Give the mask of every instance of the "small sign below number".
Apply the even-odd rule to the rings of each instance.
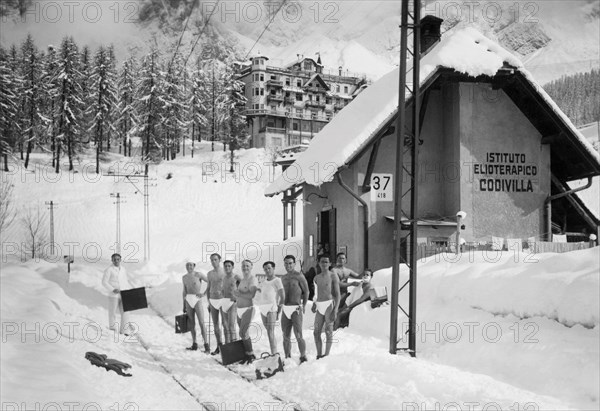
[[[371,202],[384,201],[393,201],[393,175],[390,173],[379,173],[377,174],[372,174],[371,181]]]

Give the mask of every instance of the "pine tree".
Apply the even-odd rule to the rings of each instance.
[[[137,116],[134,101],[136,93],[135,78],[136,80],[137,64],[135,58],[132,55],[128,60],[124,61],[120,74],[118,82],[118,103],[116,109],[117,114],[116,123],[117,132],[120,140],[122,141],[123,150],[123,154],[127,156],[127,148],[130,142],[131,135],[135,132],[137,121]],[[128,155],[131,156],[131,151]]]
[[[182,62],[177,54],[167,66],[161,77],[159,99],[160,105],[159,112],[160,118],[159,120],[161,141],[163,148],[163,158],[170,160],[176,158],[176,148],[183,137],[182,130],[188,127],[185,115],[187,107],[182,79],[177,75],[182,72],[181,68]]]
[[[159,68],[159,52],[154,46],[147,55],[142,60],[138,76],[137,95],[135,109],[138,116],[138,130],[143,142],[143,160],[145,164],[145,175],[148,175],[148,168],[150,162],[157,159],[160,151],[160,146],[157,137],[157,123],[159,119],[159,111],[160,107],[159,96],[160,77]]]
[[[192,75],[191,84],[192,82],[189,99],[190,114],[192,126],[192,146],[195,140],[201,141],[202,130],[208,123],[206,115],[207,113],[207,103],[208,98],[206,85],[208,84],[206,73],[200,66],[200,60],[198,60],[194,71]]]
[[[59,87],[60,93],[58,97],[59,103],[57,107],[58,121],[58,134],[56,137],[56,171],[58,174],[60,167],[60,155],[63,144],[66,144],[66,150],[69,162],[69,171],[73,170],[73,156],[75,151],[79,149],[80,137],[80,122],[83,103],[81,99],[81,86],[78,81],[81,77],[79,70],[80,65],[78,48],[72,37],[65,37],[62,41],[59,60],[58,75]]]
[[[111,111],[116,103],[116,95],[114,87],[114,80],[111,76],[110,69],[110,61],[107,49],[101,45],[95,54],[93,71],[91,79],[92,101],[89,110],[92,119],[92,126],[96,148],[96,173],[99,174],[100,170],[100,154],[103,150],[103,143],[107,140],[107,150],[109,146],[108,141],[110,136],[109,131],[112,127],[109,116]]]
[[[46,126],[46,134],[50,140],[50,148],[52,156],[52,167],[56,167],[56,139],[58,120],[58,110],[56,109],[59,103],[58,99],[60,83],[58,77],[58,69],[59,67],[57,54],[54,45],[49,45],[47,49],[47,53],[43,61],[42,96],[42,111]]]
[[[15,121],[19,107],[17,92],[18,86],[17,81],[19,80],[15,78],[9,65],[9,58],[8,54],[4,48],[0,47],[0,150],[3,160],[3,170],[8,172],[8,156],[11,155],[15,142],[16,136]]]
[[[111,149],[112,138],[116,131],[114,125],[118,116],[117,112],[115,110],[117,102],[117,62],[114,49],[114,45],[110,44],[106,49],[107,53],[107,86],[112,93],[112,103],[108,107],[106,118],[108,126],[107,130],[107,152]]]
[[[17,46],[12,44],[8,56],[8,63],[11,74],[15,81],[14,85],[15,87],[14,91],[17,98],[17,105],[18,109],[14,117],[13,133],[12,135],[15,140],[15,148],[19,151],[21,160],[24,160],[23,128],[23,114],[25,111],[25,100],[22,91],[23,83],[22,70],[19,52]]]
[[[81,51],[80,63],[81,61],[80,69],[81,77],[79,82],[81,86],[81,98],[84,108],[89,108],[93,103],[91,82],[93,61],[89,47],[86,44]],[[88,143],[92,140],[89,136],[90,128],[92,128],[93,118],[90,114],[89,109],[85,109],[82,113],[80,127],[81,125],[82,137],[82,142]],[[88,137],[84,139],[84,135],[87,135]]]
[[[22,97],[24,101],[23,123],[23,128],[22,132],[27,145],[26,155],[24,167],[28,168],[30,156],[35,143],[36,145],[43,132],[43,124],[40,109],[42,95],[41,88],[42,71],[41,56],[30,34],[28,35],[21,48],[23,81],[22,92]]]
[[[229,80],[226,86],[226,108],[225,112],[228,113],[228,133],[225,142],[229,145],[231,165],[230,172],[234,172],[234,150],[246,147],[249,139],[249,135],[247,129],[246,116],[242,114],[245,109],[247,100],[244,94],[244,83],[233,74],[229,76]]]

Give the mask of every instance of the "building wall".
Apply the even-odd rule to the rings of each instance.
[[[489,241],[492,235],[507,238],[526,238],[543,234],[543,203],[550,190],[550,159],[549,146],[541,144],[541,136],[529,121],[502,91],[493,91],[488,84],[461,83],[444,85],[431,91],[421,135],[423,142],[419,149],[419,218],[456,220],[456,213],[461,210],[467,213],[461,236],[467,241]],[[368,150],[342,173],[344,181],[367,202],[369,209],[369,262],[363,262],[362,207],[335,182],[323,184],[320,188],[305,185],[304,198],[315,192],[328,197],[329,205],[337,209],[337,247],[347,247],[348,265],[355,270],[361,270],[367,265],[374,269],[390,267],[393,256],[393,222],[387,217],[394,215],[393,202],[370,202],[370,192],[361,193],[370,154]],[[518,176],[476,174],[489,159],[490,153],[517,154],[512,163],[504,161],[497,165],[535,167],[535,175],[527,176],[523,170]],[[313,257],[305,256],[307,264],[314,264],[318,236],[316,218],[326,201],[312,195],[309,205],[305,203],[304,217],[305,251],[308,247],[309,235],[314,235]],[[382,138],[374,173],[395,173],[396,135]],[[456,226],[420,227],[417,237],[419,243],[445,238],[454,241]],[[408,202],[410,196],[406,195],[403,201]],[[495,180],[512,180],[499,183]],[[405,180],[404,191],[409,182]]]
[[[541,136],[526,117],[502,91],[493,91],[488,84],[462,84],[460,86],[460,156],[463,168],[461,187],[461,207],[467,214],[464,235],[467,240],[489,239],[491,235],[508,238],[526,238],[541,235],[543,230],[543,204],[550,191],[550,146],[541,144]],[[490,174],[480,174],[484,165],[505,166],[494,169]],[[498,161],[494,153],[517,154]],[[516,175],[505,174],[517,171]]]

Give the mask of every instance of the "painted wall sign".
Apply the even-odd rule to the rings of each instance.
[[[486,155],[486,162],[473,164],[473,173],[478,179],[478,186],[480,191],[503,192],[533,192],[533,182],[537,183],[537,178],[532,178],[538,175],[538,166],[532,163],[528,163],[526,154],[520,153],[502,153],[488,152]]]
[[[389,173],[373,173],[371,179],[371,192],[371,202],[386,201],[393,201],[393,174]]]

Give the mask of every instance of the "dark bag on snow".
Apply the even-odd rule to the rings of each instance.
[[[177,315],[175,318],[175,332],[178,333],[185,333],[189,331],[190,331],[190,323],[188,315],[184,313],[185,314]]]
[[[267,353],[263,353],[260,359],[254,361],[256,376],[257,379],[264,379],[269,378],[279,372],[284,370],[284,365],[282,360],[279,354],[270,355]]]
[[[245,348],[242,340],[237,340],[220,346],[220,351],[223,365],[227,365],[231,364],[247,359],[247,356],[245,352]]]

